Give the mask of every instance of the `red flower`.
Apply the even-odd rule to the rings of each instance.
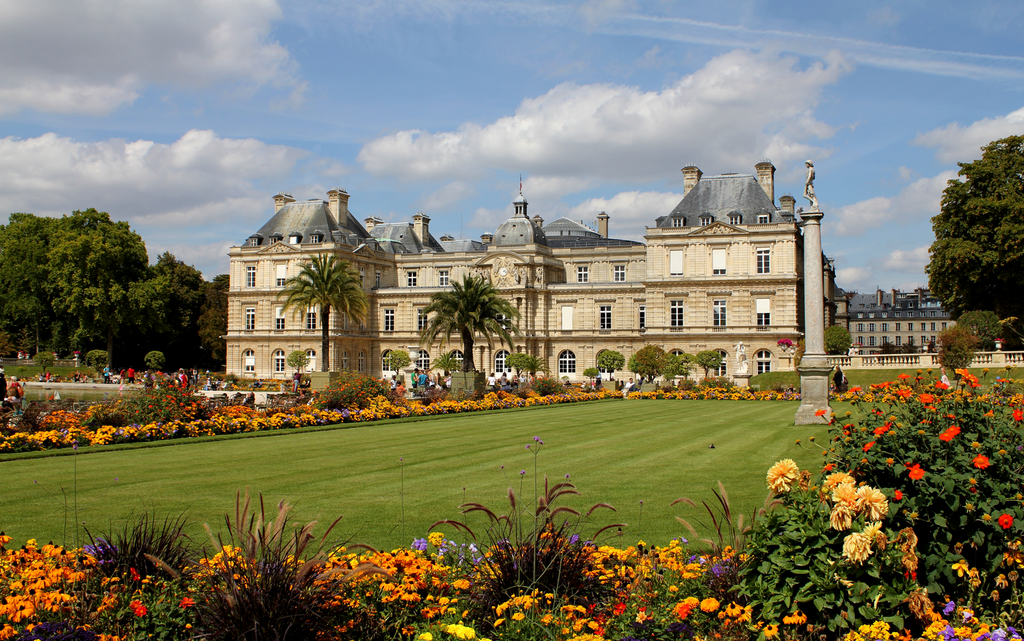
[[[890,430],[890,425],[887,423],[879,427],[872,432],[877,436],[885,435],[884,434]]]
[[[862,448],[864,452],[868,452],[875,443],[875,441],[871,441],[873,442],[869,442],[862,447],[864,448]]]
[[[145,605],[143,605],[140,601],[136,600],[130,603],[129,605],[136,617],[142,617],[147,615],[148,611]]]
[[[900,379],[905,380],[911,378],[910,375],[909,375],[905,373],[901,373],[898,377]]]
[[[188,597],[184,597],[180,602],[179,606],[183,608],[187,608],[191,607],[195,605],[195,601]]]
[[[852,388],[849,390],[852,392],[861,392],[862,390],[862,388],[858,386],[856,386]]]
[[[919,464],[907,465],[909,474],[909,478],[913,480],[920,480],[925,476],[925,471],[921,468]]]
[[[1013,416],[1014,420],[1019,422],[1024,420],[1024,410],[1018,409],[1013,410]]]
[[[924,404],[929,404],[934,403],[935,399],[931,394],[924,393],[919,396],[920,402]]]
[[[819,417],[824,416],[825,416],[827,412],[828,411],[824,409],[820,409],[815,412],[815,416]]]
[[[894,493],[894,499],[898,501],[902,500],[903,496],[903,494],[900,490],[896,490]]]
[[[913,395],[913,391],[909,389],[900,389],[896,391],[896,394],[903,398],[908,399]]]
[[[130,573],[133,580],[138,581],[141,579],[140,575],[135,568],[130,568]]]
[[[935,386],[937,390],[945,390],[949,389],[949,385],[946,384],[940,381],[936,382]]]
[[[974,458],[972,462],[975,467],[983,470],[987,468],[990,464],[989,459],[985,456],[980,454]]]
[[[619,602],[614,606],[613,610],[613,614],[616,616],[623,614],[626,611],[627,607],[625,603]]]
[[[1014,519],[1012,515],[1008,514],[1003,514],[998,520],[999,525],[1004,529],[1009,529],[1013,524]]]
[[[957,426],[951,426],[939,436],[940,440],[946,442],[950,442],[957,435],[961,432],[960,428]]]
[[[830,463],[823,468],[823,472],[824,471],[828,472],[833,470],[835,465]]]

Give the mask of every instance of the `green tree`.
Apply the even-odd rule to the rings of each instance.
[[[320,366],[323,372],[330,371],[329,360],[330,344],[329,333],[331,310],[338,310],[357,323],[365,321],[369,307],[358,272],[351,268],[348,262],[335,257],[319,254],[309,263],[302,265],[299,274],[287,280],[277,298],[284,298],[284,309],[297,308],[301,310],[316,308],[320,309],[322,338]]]
[[[42,350],[34,356],[34,361],[35,365],[41,367],[44,375],[48,368],[52,367],[55,363],[55,359],[52,352],[46,349]]]
[[[943,366],[952,370],[965,368],[969,365],[978,346],[980,341],[969,329],[956,325],[940,332],[937,343],[939,361]]]
[[[113,222],[107,213],[91,209],[75,212],[56,221],[47,258],[50,264],[48,287],[55,311],[73,317],[76,322],[75,343],[94,338],[106,338],[108,365],[113,363],[114,339],[128,328],[161,329],[164,320],[163,305],[166,294],[159,282],[147,280],[148,257],[143,239],[130,228],[127,222]]]
[[[679,376],[688,377],[691,371],[694,366],[693,357],[684,352],[678,354],[672,353],[666,353],[661,374],[666,380],[673,379]]]
[[[852,338],[848,330],[844,327],[840,325],[832,325],[824,330],[824,343],[826,353],[832,355],[846,355],[852,344]]]
[[[595,379],[601,372],[595,367],[590,367],[583,370],[583,375],[587,378],[591,379]]]
[[[147,353],[144,358],[144,362],[149,369],[160,370],[164,367],[166,360],[164,353],[160,351],[154,350]]]
[[[157,290],[162,292],[162,315],[159,331],[147,331],[139,337],[144,349],[158,348],[171,356],[171,366],[193,366],[203,357],[199,321],[205,300],[205,290],[208,285],[199,270],[179,260],[168,251],[159,256],[157,262],[149,268],[147,276]]]
[[[293,350],[288,356],[286,360],[287,365],[299,371],[300,371],[306,368],[309,362],[309,358],[306,352],[302,350]]]
[[[7,225],[0,226],[0,290],[5,293],[0,299],[3,320],[9,326],[31,327],[35,337],[33,344],[38,353],[41,329],[52,322],[54,317],[50,294],[46,289],[50,274],[48,255],[51,237],[56,223],[55,219],[24,213],[12,213]],[[29,352],[29,345],[22,348]]]
[[[202,346],[209,351],[211,360],[221,363],[225,362],[226,352],[226,341],[223,337],[227,334],[228,312],[228,294],[230,279],[229,274],[220,274],[207,284],[204,290],[204,297],[198,321],[198,333]]]
[[[473,348],[478,333],[491,345],[494,335],[511,350],[515,350],[513,335],[521,334],[515,323],[520,314],[511,303],[502,297],[500,291],[484,278],[466,274],[461,283],[453,283],[451,289],[433,294],[430,303],[422,310],[429,318],[427,326],[420,332],[421,342],[429,345],[439,338],[442,349],[453,334],[460,335],[464,355],[462,372],[475,371]]]
[[[995,339],[1000,338],[1003,332],[1003,327],[994,311],[971,311],[963,314],[957,319],[957,325],[968,330],[979,339],[979,348],[983,351],[992,351],[995,347]]]
[[[642,379],[646,379],[650,382],[661,373],[664,367],[665,352],[661,347],[654,345],[646,345],[631,356],[629,360],[628,369]]]
[[[384,360],[387,366],[390,371],[398,371],[408,366],[412,362],[410,354],[404,350],[397,349],[393,350],[389,350]]]
[[[944,191],[939,214],[931,219],[936,240],[930,248],[931,260],[926,269],[932,293],[939,298],[955,318],[970,310],[994,310],[999,318],[1013,317],[1024,318],[1024,280],[1019,277],[1024,271],[1024,136],[1012,136],[991,143],[983,148],[982,159],[968,163],[959,163],[961,179],[951,180]]]
[[[0,331],[0,357],[5,357],[11,355],[15,350],[15,346],[11,335],[5,331]]]
[[[432,369],[441,370],[447,375],[451,372],[455,371],[461,367],[460,359],[456,358],[453,351],[446,351],[432,361]]]
[[[104,350],[95,349],[88,352],[85,357],[85,361],[88,366],[97,372],[101,372],[103,368],[108,362],[108,353]]]
[[[514,353],[509,355],[506,361],[508,366],[515,369],[518,377],[524,371],[533,376],[539,371],[546,372],[547,368],[545,361],[533,355],[525,353]]]
[[[605,350],[598,355],[597,362],[597,367],[606,372],[611,374],[615,371],[620,370],[625,366],[626,360],[622,353],[614,350]]]
[[[722,354],[715,350],[704,350],[695,355],[694,360],[695,364],[703,369],[704,373],[704,378],[708,378],[710,370],[719,368],[722,363]]]

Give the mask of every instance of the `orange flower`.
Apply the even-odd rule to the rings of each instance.
[[[983,470],[990,466],[990,460],[985,456],[980,454],[974,458],[972,462],[975,467]]]
[[[896,490],[894,493],[894,499],[898,501],[902,500],[903,496],[903,494],[900,490]]]
[[[852,392],[861,392],[862,390],[862,388],[858,386],[856,386],[852,388],[849,390]]]
[[[872,447],[875,443],[875,441],[873,441],[866,443],[862,448],[864,452],[868,452]]]
[[[907,465],[909,474],[909,478],[913,480],[920,480],[925,476],[925,471],[921,468],[919,464]]]
[[[1014,420],[1019,422],[1024,420],[1024,410],[1018,409],[1013,410],[1013,416]]]
[[[1012,515],[1008,514],[1003,514],[998,520],[999,525],[1004,529],[1009,529],[1013,524],[1014,519]]]
[[[940,381],[936,382],[935,386],[937,390],[948,390],[950,386]]]
[[[909,399],[913,395],[913,391],[909,389],[900,389],[896,391],[897,395],[905,399]]]
[[[911,378],[910,375],[909,375],[905,373],[901,373],[898,377],[899,379],[906,380]]]
[[[823,409],[820,409],[815,412],[815,416],[819,417],[824,416],[827,414],[827,410]]]
[[[877,428],[873,431],[874,435],[879,436],[883,435],[890,430],[890,424],[887,423]]]
[[[952,426],[944,431],[939,437],[941,441],[947,442],[951,442],[955,436],[959,434],[962,430],[957,426]]]
[[[931,404],[935,402],[935,397],[930,394],[924,393],[919,396],[919,401],[924,404]]]

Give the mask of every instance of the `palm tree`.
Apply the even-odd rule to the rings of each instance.
[[[321,371],[325,372],[329,371],[329,337],[330,317],[332,309],[340,310],[355,322],[362,322],[366,319],[369,307],[366,295],[362,288],[361,281],[358,273],[352,269],[347,261],[338,259],[334,256],[321,254],[314,257],[311,263],[303,264],[299,273],[285,282],[284,289],[278,294],[278,298],[285,298],[284,309],[298,308],[302,309],[319,308],[321,312],[322,346]]]
[[[462,372],[475,371],[473,351],[476,334],[480,334],[491,344],[493,334],[514,350],[513,334],[521,334],[518,328],[512,321],[519,318],[519,313],[511,303],[502,297],[498,289],[482,277],[477,277],[467,274],[461,283],[454,283],[450,290],[435,293],[423,313],[431,316],[427,325],[420,333],[421,341],[428,345],[440,338],[442,349],[452,334],[460,335],[463,346]]]

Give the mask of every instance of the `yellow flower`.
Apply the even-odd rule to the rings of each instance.
[[[428,540],[429,544],[435,547],[441,547],[444,542],[444,534],[440,532],[433,532],[428,535]]]
[[[852,524],[852,511],[846,505],[840,504],[836,504],[833,509],[830,516],[831,527],[835,530],[842,531],[849,529]]]
[[[827,477],[823,484],[824,490],[829,491],[842,484],[847,483],[854,483],[853,477],[844,472],[835,472]]]
[[[706,598],[700,602],[700,608],[702,611],[710,613],[718,609],[720,605],[719,601],[714,598]]]
[[[433,637],[431,633],[427,632],[423,633],[417,637],[417,641],[433,641]]]
[[[856,493],[857,499],[857,506],[860,511],[866,514],[868,519],[875,521],[880,520],[886,516],[888,512],[888,502],[884,494],[877,489],[868,486],[864,486],[857,489]]]
[[[961,560],[956,563],[952,565],[952,569],[957,572],[958,576],[962,577],[969,573],[970,569],[968,565],[965,560]]]
[[[766,626],[764,630],[764,634],[766,638],[775,638],[778,634],[778,624],[771,624]]]
[[[779,493],[784,493],[790,491],[792,483],[797,480],[799,473],[799,469],[796,463],[791,459],[785,459],[778,462],[769,469],[766,480],[769,488],[774,492]]]
[[[782,622],[789,625],[801,625],[807,622],[807,617],[801,611],[797,611],[793,613],[784,617]]]
[[[871,540],[863,533],[853,533],[844,538],[843,551],[843,556],[856,563],[862,563],[870,557],[871,553]]]
[[[837,485],[833,490],[831,498],[833,503],[843,505],[853,510],[857,509],[858,497],[857,490],[851,481]]]
[[[525,618],[525,614],[521,612],[517,612],[512,615],[512,619],[515,621],[520,621],[524,619]]]

